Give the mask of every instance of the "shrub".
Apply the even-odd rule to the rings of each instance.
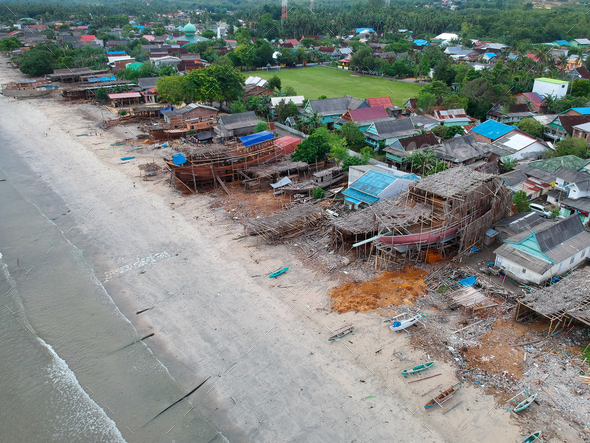
[[[119,110],[119,115],[122,116],[123,116],[127,115],[127,111],[125,110],[121,110],[120,112]]]
[[[314,199],[320,199],[324,197],[325,196],[325,192],[324,189],[317,187],[313,189],[312,194]]]

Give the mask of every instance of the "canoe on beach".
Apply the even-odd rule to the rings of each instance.
[[[400,373],[405,376],[423,371],[428,369],[434,366],[435,362],[431,361],[414,367],[410,369],[408,369],[404,370]]]

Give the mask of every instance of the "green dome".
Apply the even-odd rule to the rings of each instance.
[[[194,35],[196,32],[196,27],[189,22],[183,29],[184,33],[188,35]]]

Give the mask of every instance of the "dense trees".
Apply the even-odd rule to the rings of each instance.
[[[573,155],[577,156],[581,158],[588,158],[588,143],[585,139],[577,137],[572,138],[568,136],[562,140],[556,143],[555,144],[555,150],[549,154],[552,156],[557,157],[568,155]]]
[[[339,132],[345,139],[347,143],[347,146],[354,150],[359,150],[366,145],[365,141],[365,137],[358,127],[352,122],[347,122],[341,127]]]
[[[541,138],[544,130],[544,126],[533,118],[525,118],[516,123],[516,126],[521,130],[535,137]]]
[[[156,84],[158,93],[162,100],[169,102],[173,104],[181,104],[184,100],[184,78],[179,76],[166,76],[157,80]]]
[[[22,44],[18,39],[17,37],[8,37],[0,41],[0,50],[3,51],[12,51],[22,46]]]
[[[24,53],[21,60],[20,67],[21,72],[29,75],[38,76],[53,73],[53,64],[52,66],[53,59],[52,55],[49,51],[41,50],[29,50]]]
[[[325,160],[330,152],[331,147],[329,142],[330,138],[330,132],[324,127],[316,129],[313,134],[306,139],[297,147],[292,155],[292,159],[295,161],[304,161],[309,163],[313,163]]]

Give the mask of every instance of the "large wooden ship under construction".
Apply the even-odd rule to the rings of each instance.
[[[208,145],[186,155],[182,154],[177,154],[170,159],[166,158],[164,160],[172,173],[176,178],[189,185],[195,186],[213,184],[215,180],[231,181],[245,177],[243,173],[250,168],[264,164],[271,163],[280,159],[283,153],[283,148],[275,144],[273,134],[267,131],[240,138],[235,142],[222,145]]]

